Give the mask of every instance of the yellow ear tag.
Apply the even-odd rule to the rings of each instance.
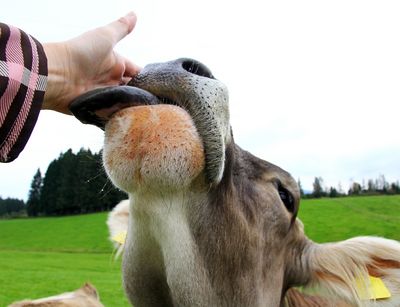
[[[373,277],[374,276],[369,276],[369,283],[364,285],[360,279],[356,281],[358,293],[359,295],[362,300],[374,300],[390,298],[391,297],[391,293],[385,285],[381,278]]]
[[[112,236],[112,240],[122,245],[124,244],[126,239],[127,233],[127,231],[122,231],[118,233],[113,237]]]

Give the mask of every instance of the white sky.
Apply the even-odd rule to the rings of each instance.
[[[308,0],[279,1],[177,0],[142,0],[84,1],[20,0],[7,2],[0,11],[0,21],[18,26],[43,42],[66,40],[92,28],[105,24],[132,10],[138,14],[137,27],[131,35],[117,46],[117,51],[142,66],[152,62],[166,61],[181,57],[192,57],[205,63],[230,90],[231,121],[236,141],[241,147],[285,169],[301,180],[304,189],[311,189],[314,176],[321,176],[327,185],[337,186],[339,182],[346,190],[350,180],[360,181],[384,174],[389,181],[400,180],[400,122],[399,118],[400,88],[400,1],[338,0],[334,1]],[[71,147],[76,151],[83,147],[98,151],[102,146],[102,132],[97,128],[81,124],[74,118],[44,110],[40,116],[28,145],[17,160],[9,164],[0,164],[0,196],[26,199],[32,177],[39,166],[44,174],[50,161]]]

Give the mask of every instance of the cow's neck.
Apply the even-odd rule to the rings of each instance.
[[[147,288],[162,289],[160,294],[149,293],[153,298],[158,295],[161,299],[153,305],[166,305],[166,301],[179,306],[208,306],[223,305],[228,302],[237,306],[264,306],[266,301],[272,306],[278,306],[281,298],[280,290],[283,282],[282,264],[278,260],[283,258],[280,251],[264,250],[263,241],[251,236],[258,224],[247,220],[242,208],[246,206],[235,191],[240,184],[228,176],[218,188],[212,191],[182,191],[171,193],[139,193],[131,196],[131,218],[127,246],[124,256],[124,262],[130,265],[124,265],[125,286],[135,288],[127,293],[143,293],[147,289],[136,286],[151,283]],[[141,302],[135,296],[133,300],[139,305],[152,305]],[[270,274],[264,275],[267,261]],[[151,275],[151,281],[145,278]],[[259,228],[256,233],[263,232]]]
[[[131,201],[130,208],[130,221],[126,248],[124,258],[124,263],[131,263],[124,266],[125,281],[131,280],[132,276],[136,278],[143,279],[142,283],[147,283],[146,276],[153,276],[153,280],[159,280],[159,285],[153,285],[157,288],[165,288],[168,281],[169,294],[176,305],[183,306],[206,306],[214,302],[212,288],[191,230],[189,217],[192,210],[195,206],[205,201],[206,193],[192,193],[188,191],[173,192],[153,194],[138,193],[130,196]],[[162,300],[166,300],[167,293],[162,293]],[[130,285],[124,285],[128,287],[135,287],[137,283]],[[137,289],[132,292],[142,291],[142,289]]]

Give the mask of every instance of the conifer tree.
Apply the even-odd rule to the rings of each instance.
[[[112,209],[120,200],[127,198],[127,195],[115,188],[107,177],[103,168],[100,153],[93,153],[88,149],[81,149],[76,155],[70,150],[60,155],[59,158],[51,162],[47,170],[44,178],[41,199],[41,212],[46,215],[65,215],[103,211]]]
[[[325,196],[324,193],[325,195],[323,188],[323,179],[320,177],[315,177],[313,185],[313,189],[312,196],[316,198],[319,198]]]
[[[36,216],[39,214],[40,208],[40,199],[41,195],[42,183],[43,182],[41,173],[40,169],[38,169],[34,176],[32,180],[28,197],[27,206],[27,212],[29,216]]]
[[[298,185],[301,198],[305,197],[304,196],[304,191],[302,187],[302,185],[300,179],[298,179]]]

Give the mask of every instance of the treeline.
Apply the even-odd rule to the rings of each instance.
[[[127,198],[127,195],[114,187],[107,177],[102,166],[101,157],[101,153],[93,153],[89,150],[82,149],[76,154],[70,149],[51,162],[43,178],[39,169],[33,177],[26,206],[28,216],[50,216],[67,215],[105,211],[112,209],[120,200]]]
[[[11,198],[6,198],[4,199],[0,197],[0,217],[14,217],[24,215],[26,214],[25,205],[24,201],[22,200]]]
[[[105,211],[112,209],[120,200],[128,198],[125,193],[115,188],[107,177],[103,168],[100,153],[93,153],[89,150],[82,149],[76,154],[70,149],[51,162],[43,177],[39,168],[32,180],[27,202],[18,199],[8,198],[4,199],[0,197],[0,217],[31,216],[48,216],[67,215]],[[315,177],[313,184],[313,190],[305,193],[299,179],[298,183],[302,198],[341,197],[359,195],[387,195],[400,194],[400,186],[399,181],[391,183],[387,182],[383,174],[377,178],[359,182],[351,182],[348,191],[343,190],[340,184],[336,187],[325,187],[322,177]]]
[[[363,180],[361,183],[355,181],[351,182],[348,190],[345,192],[339,183],[339,187],[330,187],[328,188],[324,186],[323,179],[320,177],[315,177],[313,184],[313,189],[311,193],[304,193],[303,188],[302,190],[300,179],[298,182],[299,187],[302,198],[340,197],[349,196],[356,196],[361,195],[365,196],[380,195],[391,195],[400,194],[400,185],[399,181],[394,182],[390,183],[386,181],[385,175],[380,175],[378,178],[374,179]]]

